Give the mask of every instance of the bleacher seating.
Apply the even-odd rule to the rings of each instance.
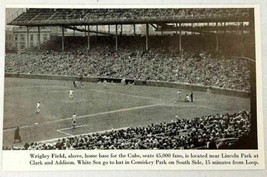
[[[214,54],[207,52],[197,52],[193,49],[180,52],[174,46],[162,45],[159,46],[160,42],[154,42],[149,51],[145,51],[142,45],[142,38],[131,37],[136,40],[123,40],[120,44],[120,49],[117,53],[112,46],[113,41],[111,37],[97,37],[93,39],[94,47],[88,51],[86,48],[86,38],[82,37],[68,37],[65,41],[70,45],[66,48],[66,52],[59,52],[48,50],[44,53],[40,53],[16,55],[6,55],[6,63],[5,71],[10,72],[32,74],[64,75],[73,76],[80,74],[87,76],[97,76],[119,78],[125,78],[141,80],[150,80],[189,83],[221,88],[248,91],[250,90],[249,71],[247,62],[243,60],[238,60],[233,57],[219,54]],[[189,46],[194,47],[191,42]],[[171,41],[165,40],[166,43]]]

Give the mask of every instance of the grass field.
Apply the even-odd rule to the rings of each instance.
[[[72,100],[68,98],[68,93],[69,89],[73,89],[72,81],[64,81],[10,78],[5,78],[4,103],[3,146],[9,146],[13,144],[14,131],[16,126],[21,126],[20,132],[22,137],[22,143],[16,143],[17,146],[22,145],[26,142],[41,141],[88,133],[108,130],[128,127],[145,126],[150,124],[174,120],[177,114],[180,118],[188,118],[219,113],[232,112],[237,112],[243,109],[249,110],[250,103],[249,98],[244,98],[220,95],[202,92],[194,92],[194,103],[175,102],[177,89],[171,88],[142,86],[126,85],[106,83],[84,83],[84,87],[78,89],[74,89],[74,97]],[[74,112],[78,116],[76,129],[72,129],[72,125],[71,118]],[[41,110],[40,115],[36,114],[36,103],[41,101]],[[183,98],[190,90],[182,90]]]

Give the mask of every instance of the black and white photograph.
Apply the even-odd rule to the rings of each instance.
[[[5,72],[4,87],[3,150],[153,150],[220,150],[258,149],[256,67],[255,22],[255,8],[88,8],[41,8],[6,8]]]

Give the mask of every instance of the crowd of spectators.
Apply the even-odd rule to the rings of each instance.
[[[122,48],[117,52],[106,46],[98,46],[88,51],[84,48],[79,48],[73,51],[60,52],[52,51],[42,53],[14,54],[7,54],[5,62],[5,71],[10,72],[30,74],[45,74],[52,75],[75,76],[80,75],[92,77],[129,78],[129,79],[177,82],[202,85],[214,87],[249,91],[250,87],[249,80],[249,70],[246,61],[233,58],[216,55],[212,55],[204,52],[200,53],[190,52],[178,52],[174,49],[151,49],[147,51],[139,49],[132,49]]]
[[[215,8],[183,8],[179,9],[169,8],[157,9],[145,8],[147,9],[141,8],[143,9],[50,9],[50,12],[46,9],[28,9],[27,12],[18,17],[15,21],[29,21],[48,20],[46,19],[53,20],[89,20],[93,21],[102,20],[100,21],[107,20],[127,20],[156,19],[170,19],[177,18],[179,19],[184,18],[188,19],[189,18],[227,18],[232,17],[247,18],[249,15],[249,10],[245,8],[219,8],[221,9]]]
[[[191,119],[181,119],[176,116],[176,120],[170,122],[166,122],[153,124],[143,127],[133,127],[124,129],[114,130],[103,132],[64,138],[60,139],[56,142],[44,143],[46,142],[39,142],[25,143],[24,147],[9,147],[6,149],[23,150],[51,150],[55,149],[60,150],[87,149],[227,149],[232,148],[235,143],[242,137],[247,136],[250,131],[251,126],[250,122],[251,116],[247,111],[244,110],[237,113],[231,113],[220,114],[198,117]]]

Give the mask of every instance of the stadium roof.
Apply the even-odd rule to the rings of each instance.
[[[134,24],[157,23],[198,23],[205,22],[203,23],[212,22],[249,22],[250,19],[249,14],[249,8],[199,8],[191,9],[193,8],[181,9],[112,9],[43,9],[31,8],[26,11],[9,23],[7,25],[28,26],[53,26],[84,25],[97,25],[120,24]]]

